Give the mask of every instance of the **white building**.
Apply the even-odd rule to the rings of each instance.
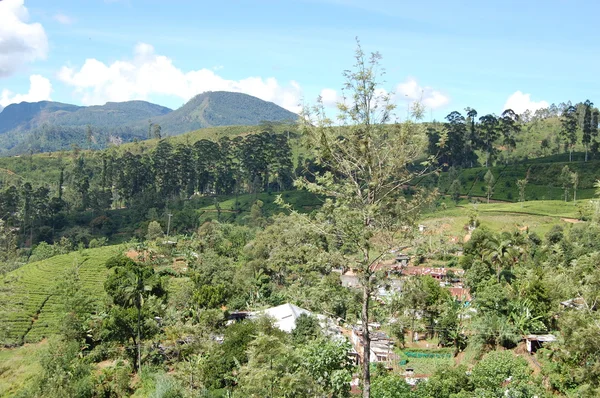
[[[265,315],[273,319],[274,319],[274,325],[281,330],[290,333],[295,329],[297,319],[303,314],[309,316],[313,316],[317,318],[321,327],[323,334],[332,338],[342,338],[341,330],[332,319],[320,314],[315,314],[305,309],[299,307],[290,303],[287,303],[282,305],[251,313],[249,318],[256,318]]]

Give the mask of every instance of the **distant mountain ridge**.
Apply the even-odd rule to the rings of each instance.
[[[233,125],[256,125],[265,120],[276,122],[295,121],[299,116],[277,105],[246,94],[230,92],[218,91],[199,94],[178,109],[174,110],[145,101],[110,102],[100,106],[81,106],[49,101],[43,101],[31,103],[25,102],[6,106],[0,113],[0,155],[13,155],[29,152],[41,152],[67,149],[74,145],[99,149],[105,147],[110,142],[123,142],[148,138],[149,124],[160,124],[163,136],[177,135],[202,128]],[[93,134],[93,143],[87,142],[87,125],[91,126]]]

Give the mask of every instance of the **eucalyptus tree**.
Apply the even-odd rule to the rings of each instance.
[[[193,144],[196,168],[197,189],[201,193],[206,193],[211,192],[214,188],[217,172],[217,163],[220,158],[220,148],[218,144],[210,140],[202,139]]]
[[[592,110],[593,104],[590,100],[586,100],[583,105],[584,107],[584,111],[582,127],[582,143],[585,149],[585,160],[587,163],[588,157],[588,150],[590,146],[592,139]]]
[[[467,122],[469,125],[469,144],[472,151],[473,151],[481,147],[481,143],[478,134],[476,122],[477,118],[477,111],[472,108],[468,107],[464,110],[467,112]],[[471,162],[470,167],[473,167],[477,159],[476,158]]]
[[[572,160],[572,154],[573,148],[577,141],[577,111],[574,106],[570,105],[562,111],[561,120],[561,136],[564,143],[569,149],[569,162],[573,161]]]
[[[484,180],[486,185],[486,189],[487,203],[490,203],[490,199],[494,192],[494,189],[495,179],[492,172],[488,169],[484,177]]]
[[[174,157],[174,167],[176,171],[176,192],[185,194],[188,197],[194,193],[195,182],[196,182],[194,158],[192,147],[185,144],[176,145],[173,157]]]
[[[597,139],[598,137],[598,129],[599,119],[600,113],[598,109],[594,109],[592,112],[591,119],[591,151],[594,155],[598,152],[600,144]]]
[[[168,197],[176,192],[177,188],[177,179],[176,166],[174,160],[174,153],[172,144],[166,140],[160,140],[151,155],[152,163],[151,161],[152,171],[154,177],[156,190],[164,197]]]
[[[466,119],[459,112],[455,111],[446,116],[447,123],[445,123],[445,127],[447,134],[445,146],[447,155],[445,158],[444,162],[450,166],[466,166],[473,163],[476,158],[467,128]]]
[[[507,109],[503,111],[499,120],[499,124],[503,137],[503,144],[509,152],[516,147],[516,135],[520,132],[521,128],[520,123],[519,125],[520,120],[519,116],[511,109]]]
[[[486,156],[485,167],[488,167],[491,160],[495,152],[494,142],[498,139],[499,133],[499,128],[498,118],[491,114],[486,115],[479,118],[480,124],[479,136],[481,144],[481,148],[486,152]]]
[[[361,287],[362,359],[362,383],[363,397],[370,397],[371,384],[370,363],[370,334],[368,328],[371,313],[370,304],[378,281],[374,267],[390,249],[401,243],[411,231],[422,207],[432,198],[432,194],[417,186],[413,195],[409,197],[402,195],[402,187],[428,172],[433,159],[429,158],[425,164],[415,168],[415,162],[420,159],[427,143],[423,126],[410,120],[398,124],[393,113],[395,106],[391,101],[391,95],[380,89],[382,72],[380,68],[380,53],[365,54],[359,43],[356,51],[354,68],[343,73],[346,80],[343,90],[343,101],[337,104],[338,111],[337,122],[329,118],[321,99],[312,107],[304,107],[301,118],[300,128],[308,148],[313,151],[316,163],[325,171],[318,173],[313,181],[303,178],[296,180],[297,186],[328,198],[314,220],[314,225],[327,233],[337,244],[338,251],[345,256],[347,263],[359,276]],[[412,117],[418,119],[422,117],[423,109],[419,104],[413,104]]]

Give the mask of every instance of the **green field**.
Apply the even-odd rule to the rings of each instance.
[[[20,347],[12,349],[0,349],[0,397],[9,397],[14,395],[32,382],[35,377],[42,370],[39,361],[39,352],[45,343],[39,343],[37,344],[30,344]]]
[[[415,350],[407,347],[405,350],[398,350],[400,359],[408,362],[404,365],[400,365],[400,369],[404,370],[410,368],[414,370],[414,374],[419,375],[432,375],[438,367],[451,367],[454,363],[453,357],[451,354],[451,350],[445,349],[433,349],[429,350],[421,349]]]
[[[3,307],[0,313],[0,326],[5,346],[39,341],[57,331],[58,308],[61,298],[54,294],[65,272],[75,265],[79,265],[79,273],[83,286],[99,304],[104,296],[103,282],[108,270],[104,266],[105,261],[110,257],[124,250],[119,246],[110,246],[101,248],[85,250],[57,256],[41,261],[28,264],[4,276],[0,293],[0,301]]]
[[[266,217],[286,211],[282,207],[274,202],[279,195],[297,211],[302,212],[309,212],[321,206],[324,201],[315,195],[303,190],[301,191],[287,191],[267,193],[249,194],[240,195],[236,197],[235,195],[219,196],[218,200],[221,211],[221,221],[226,222],[241,221],[250,214],[250,210],[253,204],[258,200],[263,201],[262,213]],[[198,211],[201,223],[210,219],[217,220],[218,214],[215,203],[209,205],[200,207]],[[238,204],[236,205],[236,199]]]
[[[476,211],[481,225],[495,231],[512,231],[518,228],[526,227],[532,232],[543,235],[551,229],[556,224],[566,224],[565,219],[572,222],[580,218],[579,208],[587,201],[567,202],[558,200],[552,201],[532,201],[520,203],[470,203],[466,200],[461,200],[458,205],[447,199],[439,201],[442,205],[433,210],[427,211],[423,216],[422,223],[436,229],[442,228],[445,232],[455,236],[462,236],[467,234],[465,227],[468,223],[470,213]]]

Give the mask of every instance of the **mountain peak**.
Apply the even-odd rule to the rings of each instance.
[[[234,125],[256,125],[265,120],[281,122],[286,121],[295,121],[299,116],[275,104],[244,93],[221,91],[209,91],[196,95],[180,108],[156,120],[167,134],[174,135],[207,127]]]

